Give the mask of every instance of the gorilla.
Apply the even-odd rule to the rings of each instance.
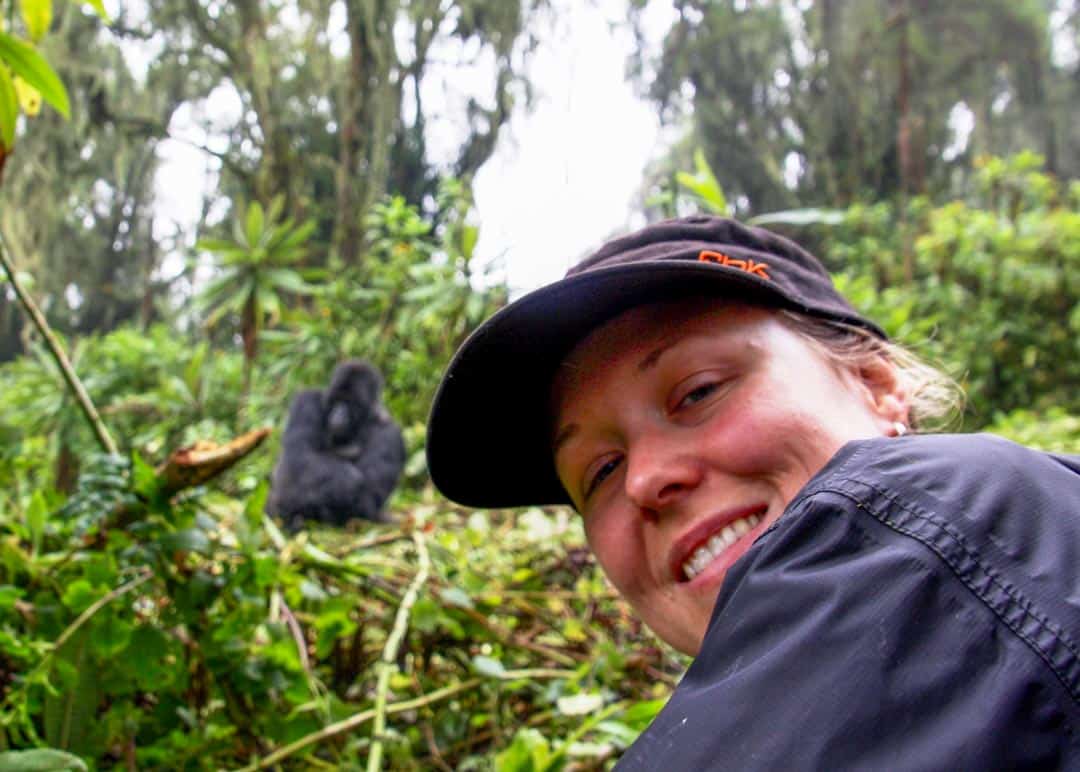
[[[389,522],[383,507],[398,482],[405,460],[405,447],[400,429],[381,402],[382,380],[377,370],[367,362],[350,360],[337,365],[327,390],[304,389],[295,396],[290,407],[282,442],[282,450],[271,477],[271,489],[266,508],[269,514],[281,517],[286,527],[295,531],[308,519],[340,526],[355,517],[377,522]]]

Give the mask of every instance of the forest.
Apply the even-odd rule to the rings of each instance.
[[[0,608],[0,769],[352,769],[544,771],[609,769],[662,705],[688,663],[636,621],[594,564],[575,513],[559,508],[471,512],[442,498],[427,479],[424,423],[443,368],[472,330],[511,298],[512,290],[476,253],[486,223],[474,202],[474,179],[536,99],[531,63],[568,5],[561,0],[0,0]],[[959,380],[968,398],[954,430],[992,432],[1043,449],[1080,453],[1080,5],[1074,0],[818,0],[617,0],[619,25],[637,44],[625,62],[626,76],[674,140],[650,161],[634,198],[642,222],[700,210],[773,227],[814,249],[859,310]],[[385,523],[313,524],[294,531],[264,512],[291,395],[326,383],[337,362],[366,359],[383,374],[385,407],[402,428],[407,459]],[[182,119],[200,130],[183,135],[210,170],[189,230],[163,212],[162,149]],[[468,90],[441,96],[429,83],[468,71]],[[433,134],[450,115],[458,126],[450,152]]]

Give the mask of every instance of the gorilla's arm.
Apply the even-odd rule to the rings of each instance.
[[[385,503],[397,485],[405,462],[405,447],[401,431],[393,419],[380,405],[375,413],[373,425],[369,427],[363,444],[359,446],[355,464],[363,471],[367,481],[367,495],[363,501],[364,516],[374,519],[382,519],[380,514]]]

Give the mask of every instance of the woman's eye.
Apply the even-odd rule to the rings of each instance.
[[[676,409],[687,407],[703,400],[719,388],[720,384],[716,382],[711,382],[700,385],[688,392],[681,398],[676,406]]]
[[[605,462],[587,481],[586,489],[584,494],[587,499],[597,487],[608,477],[615,471],[621,461],[621,458],[614,458]]]

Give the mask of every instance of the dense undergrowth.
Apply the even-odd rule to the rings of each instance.
[[[139,488],[140,470],[102,458],[82,476],[79,490],[50,517],[43,502],[20,524],[5,523],[1,547],[0,664],[4,693],[0,718],[9,746],[66,748],[99,768],[221,769],[279,763],[285,768],[358,767],[371,750],[380,658],[389,653],[394,668],[386,689],[387,725],[379,734],[390,769],[488,769],[493,756],[499,769],[593,768],[627,744],[652,714],[680,673],[681,662],[647,636],[609,589],[583,546],[578,522],[562,510],[468,514],[424,498],[398,511],[399,524],[347,532],[328,530],[284,536],[261,515],[262,486],[246,500],[203,491],[170,504]],[[396,615],[421,569],[428,575],[414,596],[399,648],[386,652]],[[120,511],[128,522],[122,531],[114,526]]]

